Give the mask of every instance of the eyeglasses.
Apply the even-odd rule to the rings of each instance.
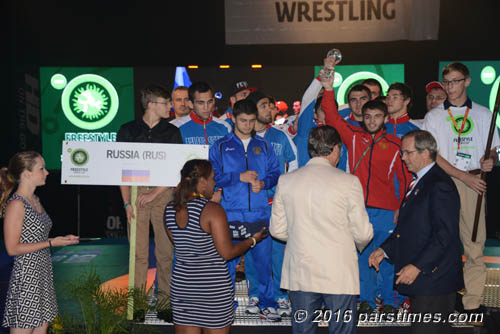
[[[167,105],[172,103],[170,101],[166,102],[152,101],[149,102],[157,104],[162,104]]]
[[[416,150],[411,151],[403,150],[405,151],[400,151],[400,156],[402,157],[406,155],[408,156],[418,151]]]
[[[446,80],[443,80],[442,83],[444,86],[448,86],[452,84],[454,85],[458,85],[460,82],[465,81],[466,78],[465,77],[461,79],[448,80],[450,81]]]

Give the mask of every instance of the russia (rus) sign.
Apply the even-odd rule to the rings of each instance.
[[[112,142],[92,142],[64,141],[62,147],[62,153],[61,184],[109,185],[131,185],[130,203],[135,213],[130,222],[129,235],[130,247],[129,252],[129,290],[134,287],[135,277],[136,223],[136,210],[137,186],[167,186],[174,187],[180,182],[180,171],[186,161],[193,159],[208,159],[209,145],[166,144]],[[130,294],[127,312],[127,319],[131,320],[133,316],[133,294]]]
[[[65,141],[62,146],[62,153],[61,184],[107,185],[176,186],[180,179],[180,171],[186,161],[193,159],[208,159],[208,145],[168,144],[136,143],[110,142],[87,142]]]

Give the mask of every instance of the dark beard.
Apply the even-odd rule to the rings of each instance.
[[[271,123],[272,121],[272,115],[269,119],[269,120],[264,119],[259,116],[257,117],[257,121],[258,121],[263,124],[267,124],[266,125]]]
[[[374,131],[370,131],[367,129],[365,124],[363,123],[361,123],[362,128],[368,133],[371,135],[374,135],[379,132],[385,130],[385,124],[382,124],[382,126],[378,128],[378,129]]]

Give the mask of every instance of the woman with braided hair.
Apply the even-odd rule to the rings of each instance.
[[[165,215],[167,232],[174,244],[176,259],[171,282],[171,300],[175,329],[175,333],[228,333],[234,318],[233,306],[234,302],[234,288],[228,272],[226,261],[242,254],[262,240],[267,234],[265,228],[240,243],[232,243],[225,212],[220,205],[210,200],[214,193],[215,182],[213,170],[209,160],[188,160],[181,171],[181,179],[174,196],[174,200],[166,206]]]
[[[3,322],[3,327],[10,327],[10,333],[46,333],[49,324],[56,316],[58,311],[53,282],[52,265],[50,255],[50,246],[64,246],[78,243],[78,237],[71,235],[48,238],[52,222],[40,203],[39,199],[34,193],[36,187],[44,185],[48,173],[43,159],[38,152],[28,151],[18,153],[10,159],[8,168],[1,168],[0,173],[0,216],[4,216],[4,234],[6,250],[9,255],[15,257],[7,294]]]

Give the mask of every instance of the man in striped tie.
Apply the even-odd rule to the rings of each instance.
[[[405,195],[405,201],[408,198],[411,193],[412,190],[418,179],[417,175],[414,175],[413,179],[412,180],[408,186],[407,191]]]
[[[402,158],[408,169],[417,176],[412,182],[412,186],[408,191],[400,209],[396,228],[386,241],[369,256],[369,264],[378,270],[385,257],[394,264],[396,289],[402,294],[410,296],[412,314],[431,314],[433,321],[429,322],[422,321],[417,318],[412,323],[412,333],[451,333],[451,328],[447,320],[450,313],[454,311],[456,291],[463,287],[461,248],[459,233],[460,199],[454,182],[436,162],[437,152],[437,144],[434,138],[428,131],[415,130],[408,133],[403,137],[401,152]]]

